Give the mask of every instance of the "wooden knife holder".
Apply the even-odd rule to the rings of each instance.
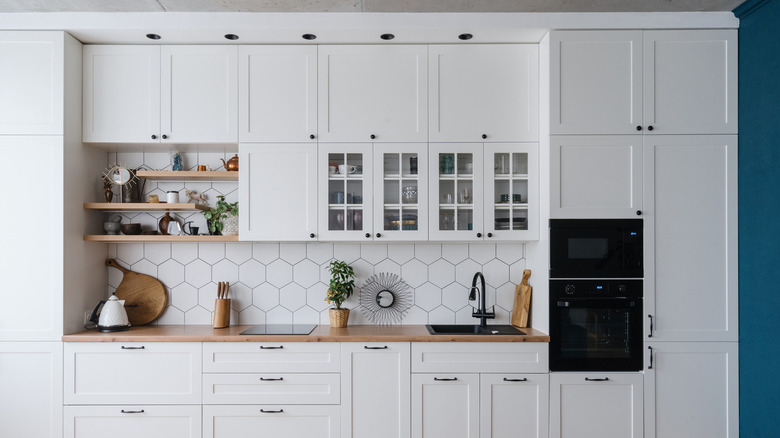
[[[230,321],[231,299],[216,299],[215,302],[213,317],[213,328],[226,328],[230,326]]]

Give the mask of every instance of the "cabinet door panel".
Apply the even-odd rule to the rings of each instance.
[[[430,207],[429,211],[430,225],[429,240],[456,241],[482,241],[484,232],[483,197],[483,146],[478,143],[431,143],[429,149]]]
[[[303,438],[338,438],[340,434],[339,419],[339,406],[255,405],[231,406],[220,406],[204,405],[203,410],[203,438],[255,438],[259,436],[268,437]]]
[[[318,197],[320,205],[318,216],[320,240],[338,240],[369,241],[374,239],[373,220],[373,198],[372,185],[373,179],[372,144],[357,143],[355,144],[320,144],[318,148],[318,168],[319,176]],[[335,172],[329,173],[332,166]]]
[[[484,144],[485,167],[484,206],[486,238],[497,240],[539,240],[539,234],[538,143],[512,143]]]
[[[427,144],[411,143],[398,143],[394,144],[374,144],[374,175],[375,203],[374,221],[375,238],[381,240],[427,240],[428,232],[428,161]],[[412,170],[412,160],[415,166]]]
[[[644,123],[653,127],[652,134],[737,134],[737,30],[688,30],[684,31],[644,31]]]
[[[549,378],[548,374],[481,374],[480,381],[481,420],[480,418],[481,438],[516,438],[519,431],[523,431],[523,436],[529,438],[548,438],[548,414]]]
[[[239,194],[243,212],[239,217],[239,240],[257,241],[261,240],[282,241],[313,241],[317,236],[311,237],[317,231],[317,159],[316,144],[246,144],[241,143],[239,149],[240,161],[242,170],[239,174]]]
[[[180,406],[130,405],[109,407],[105,406],[68,406],[64,407],[65,425],[64,438],[101,438],[108,435],[117,438],[158,437],[175,438],[201,438],[201,406]]]
[[[412,438],[479,438],[479,374],[412,374]]]

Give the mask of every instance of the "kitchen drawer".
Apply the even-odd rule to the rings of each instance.
[[[64,398],[65,404],[201,404],[201,343],[96,343],[64,343],[64,350]]]
[[[340,374],[300,374],[203,374],[203,404],[266,404],[270,403],[291,404],[340,404]]]
[[[549,372],[548,357],[548,344],[532,342],[525,343],[489,342],[432,342],[428,343],[412,343],[411,372],[443,372],[476,373],[545,373]]]
[[[336,373],[340,371],[340,347],[338,343],[312,343],[308,342],[274,343],[248,342],[244,343],[203,343],[203,370],[207,373],[236,372],[280,372],[284,373],[295,372],[332,372]]]
[[[192,405],[183,406],[128,405],[130,406],[64,406],[64,438],[128,438],[151,437],[180,438],[201,438],[201,407]]]
[[[340,436],[339,406],[323,405],[243,405],[225,406],[203,405],[203,438],[246,438],[269,437],[300,438],[336,438]]]

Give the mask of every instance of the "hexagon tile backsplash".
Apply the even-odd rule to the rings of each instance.
[[[358,308],[360,288],[372,274],[384,272],[398,274],[413,290],[414,305],[404,317],[402,324],[449,323],[472,323],[471,308],[467,298],[473,275],[478,271],[483,272],[486,278],[488,307],[495,304],[496,323],[509,324],[514,297],[515,284],[520,283],[526,264],[524,243],[453,243],[356,244],[344,243],[274,243],[230,242],[226,243],[125,243],[108,245],[109,257],[118,259],[123,266],[157,278],[165,285],[169,300],[168,307],[155,324],[211,324],[218,281],[229,281],[232,301],[231,323],[236,324],[290,323],[329,323],[325,296],[329,275],[325,268],[333,258],[349,262],[356,271],[356,292],[344,305],[352,310],[350,324],[370,324]],[[117,270],[108,268],[108,294],[112,293],[121,281],[123,275]]]

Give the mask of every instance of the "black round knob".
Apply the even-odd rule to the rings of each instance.
[[[564,290],[566,294],[573,294],[576,290],[575,286],[572,284],[567,284]]]
[[[311,139],[315,139],[315,135],[313,134],[312,134],[308,137]]]
[[[155,135],[151,135],[152,140],[153,139],[157,139],[157,136]]]
[[[477,237],[480,238],[482,237],[482,234],[481,233],[477,233]]]
[[[167,135],[163,134],[162,137],[163,139],[167,139],[169,137]]]
[[[626,287],[626,286],[622,284],[618,286],[618,292],[623,293],[625,293],[627,288]]]
[[[489,238],[493,237],[492,233],[487,233],[487,237]]]
[[[366,238],[370,238],[370,233],[366,233],[365,236]]]
[[[375,139],[376,137],[376,135],[372,134],[370,136],[371,139]]]
[[[381,234],[380,233],[376,233],[375,237],[376,236],[378,238],[382,237],[381,236]]]
[[[642,131],[642,126],[637,126],[636,129],[638,131]]]
[[[654,127],[651,125],[646,128],[650,131],[653,131]]]
[[[482,134],[481,137],[482,139],[486,139],[487,138],[487,134]]]
[[[641,210],[637,210],[636,213],[636,215],[640,216],[642,215],[642,211]]]
[[[310,233],[310,238],[314,238],[315,236],[315,234],[314,233]]]

